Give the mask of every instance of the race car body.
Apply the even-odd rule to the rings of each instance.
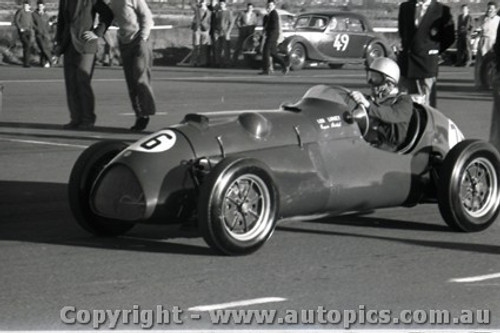
[[[489,144],[476,140],[463,140],[463,135],[453,122],[436,109],[416,104],[407,140],[394,153],[373,147],[363,137],[370,129],[370,116],[354,104],[345,88],[320,85],[311,88],[296,104],[283,106],[273,111],[251,110],[228,112],[189,114],[181,123],[152,134],[130,145],[119,142],[99,142],[85,151],[75,165],[70,180],[70,203],[77,221],[87,230],[97,235],[119,235],[138,223],[179,223],[195,220],[205,240],[214,248],[228,254],[241,254],[256,250],[270,237],[278,219],[300,215],[333,214],[438,201],[445,221],[454,228],[464,231],[479,231],[489,226],[498,215],[499,155]]]

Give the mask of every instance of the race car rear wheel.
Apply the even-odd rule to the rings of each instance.
[[[500,155],[492,145],[486,142],[478,140],[466,140],[459,143],[447,154],[439,173],[438,203],[441,214],[447,224],[455,230],[467,232],[474,232],[486,229],[494,222],[499,212],[500,198]]]
[[[97,177],[104,167],[119,153],[128,146],[125,143],[117,141],[103,141],[96,143],[89,147],[79,156],[72,169],[70,176],[68,187],[68,197],[71,210],[77,222],[82,228],[91,233],[98,236],[117,236],[123,234],[131,229],[135,225],[132,223],[113,220],[96,215],[92,210],[90,204],[90,193],[93,185]]]
[[[268,167],[258,160],[246,158],[226,158],[218,164],[208,176],[201,186],[198,208],[199,227],[205,241],[214,249],[228,255],[241,255],[250,253],[261,247],[271,236],[275,228],[278,215],[278,192],[269,171]]]
[[[295,43],[293,46],[289,56],[290,62],[290,66],[291,70],[296,71],[300,70],[305,66],[306,58],[306,51],[303,45],[299,43]]]

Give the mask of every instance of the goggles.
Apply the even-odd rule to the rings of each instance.
[[[371,85],[379,86],[385,83],[385,79],[384,75],[380,73],[375,71],[374,71],[371,70],[367,71],[367,82]]]

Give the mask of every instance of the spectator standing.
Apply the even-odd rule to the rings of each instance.
[[[477,50],[475,64],[475,86],[478,88],[483,88],[483,84],[481,76],[481,69],[483,61],[484,56],[492,49],[494,45],[496,40],[497,30],[500,22],[500,18],[497,14],[497,7],[495,2],[491,1],[487,3],[487,7],[485,15],[483,16],[479,26],[480,32],[480,37]]]
[[[277,46],[281,33],[280,19],[276,7],[274,0],[269,0],[267,4],[267,8],[268,13],[265,19],[264,26],[264,35],[263,58],[263,69],[260,75],[270,75],[272,72],[271,65],[272,67],[272,61],[276,62],[281,65],[282,71],[285,76],[289,71],[289,65],[287,60],[286,60],[278,54]]]
[[[500,151],[500,24],[497,30],[496,41],[493,48],[495,55],[497,67],[496,75],[493,84],[493,105],[492,116],[489,141]]]
[[[215,18],[216,14],[220,9],[219,3],[218,0],[211,0],[211,4],[207,6],[211,13],[210,28],[210,38],[209,61],[211,66],[215,65],[216,44],[215,31],[215,25],[216,21]]]
[[[110,7],[114,15],[115,21],[119,29],[117,34],[122,60],[123,68],[132,105],[136,115],[136,122],[131,128],[132,131],[141,131],[146,128],[150,120],[149,116],[154,115],[156,111],[154,96],[151,83],[152,53],[152,49],[149,43],[150,31],[154,24],[152,14],[145,0],[111,0]]]
[[[29,0],[24,0],[23,3],[22,8],[18,10],[15,14],[14,19],[14,24],[17,29],[22,45],[23,49],[23,67],[30,67],[31,57],[32,40],[33,24],[33,20],[30,2]]]
[[[57,24],[57,28],[54,52],[57,57],[64,53],[64,71],[67,99],[71,120],[64,128],[69,129],[92,129],[96,120],[95,111],[95,101],[91,83],[93,72],[98,38],[103,36],[113,19],[113,15],[109,7],[101,0],[60,0]],[[100,14],[98,24],[94,28],[94,21],[96,13]]]
[[[215,12],[215,17],[212,17],[215,22],[214,25],[215,53],[215,67],[225,67],[229,65],[231,59],[230,56],[230,34],[233,27],[233,17],[232,13],[227,7],[226,0],[219,0],[219,10]]]
[[[242,12],[238,15],[236,19],[235,24],[238,29],[238,38],[236,46],[233,55],[233,64],[237,63],[240,52],[241,53],[244,41],[250,36],[254,33],[257,22],[257,16],[254,11],[254,7],[252,3],[247,3],[246,11]]]
[[[210,42],[210,32],[211,12],[208,8],[205,0],[200,0],[199,3],[193,5],[194,15],[191,27],[193,35],[193,49],[191,59],[191,64],[194,66],[205,66],[208,62]]]
[[[410,94],[419,94],[423,96],[426,104],[436,107],[436,84],[438,73],[439,55],[452,45],[455,39],[454,23],[449,7],[434,0],[409,0],[400,5],[398,17],[398,28],[401,39],[402,49],[398,59],[403,81],[402,86],[406,88]]]
[[[456,66],[464,66],[468,67],[472,62],[471,39],[471,35],[473,28],[472,18],[469,14],[469,8],[467,4],[463,4],[461,7],[461,13],[458,17],[457,24],[457,53]]]
[[[49,15],[45,11],[45,5],[43,0],[37,0],[37,9],[33,13],[33,22],[35,34],[35,39],[38,46],[40,50],[40,65],[47,68],[52,66],[52,56],[51,52],[52,48],[52,43],[50,31],[50,19]]]

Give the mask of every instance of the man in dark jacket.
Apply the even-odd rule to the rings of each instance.
[[[461,7],[461,13],[458,17],[457,24],[457,55],[456,66],[467,66],[467,67],[471,64],[472,60],[471,39],[471,35],[473,28],[472,18],[469,14],[469,8],[467,4],[463,4]]]
[[[45,8],[44,0],[37,0],[37,9],[33,13],[33,20],[35,35],[35,39],[38,46],[41,52],[40,57],[40,65],[44,67],[50,67],[52,64],[52,53],[51,55],[52,44],[50,30],[50,26],[49,22],[50,18],[48,14],[46,13]]]
[[[97,51],[97,39],[103,36],[113,19],[113,15],[109,7],[101,0],[60,0],[54,53],[58,56],[64,53],[64,74],[66,87],[67,99],[71,120],[64,128],[69,129],[91,129],[94,125],[96,118],[94,111],[95,103],[91,82],[94,66],[95,55]],[[99,24],[94,28],[95,13],[99,14]]]
[[[280,34],[280,19],[276,7],[274,0],[269,0],[267,6],[268,15],[266,17],[264,27],[264,38],[265,38],[263,50],[263,71],[259,74],[267,75],[271,74],[271,59],[281,65],[282,70],[283,74],[287,74],[289,70],[289,66],[288,62],[284,58],[279,55],[277,49],[278,41]]]
[[[32,42],[33,24],[32,12],[30,9],[30,4],[29,0],[23,0],[23,7],[16,12],[14,18],[13,22],[16,27],[22,44],[23,50],[23,67],[30,67]]]
[[[410,0],[400,5],[398,20],[398,28],[401,39],[402,49],[398,59],[404,81],[403,83],[411,94],[419,94],[424,96],[425,103],[435,107],[436,105],[436,82],[438,73],[439,55],[452,45],[455,39],[454,23],[449,7],[439,3],[435,0]]]

